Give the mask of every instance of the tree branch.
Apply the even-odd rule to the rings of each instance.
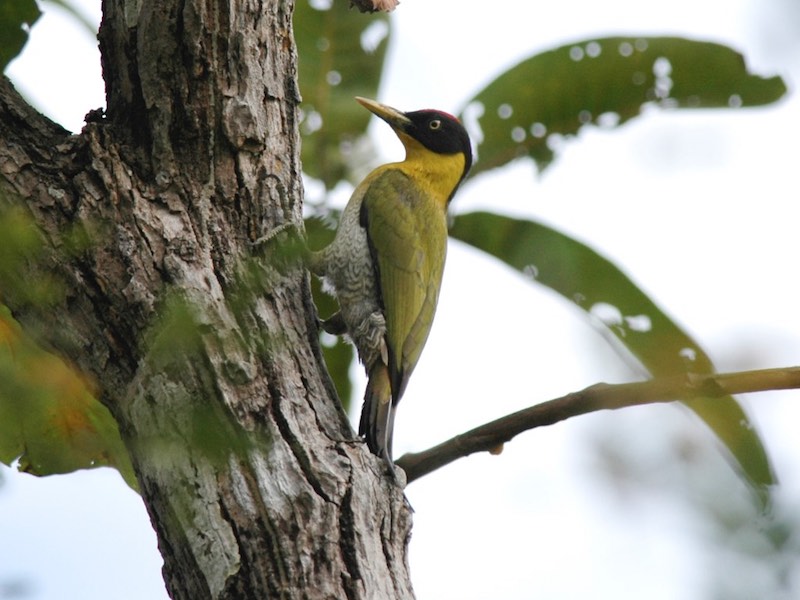
[[[522,432],[544,426],[551,425],[569,418],[601,410],[608,410],[653,403],[662,403],[695,398],[717,398],[733,394],[800,388],[800,366],[731,373],[702,375],[686,374],[640,382],[617,384],[599,383],[584,389],[516,412],[475,428],[422,452],[405,454],[395,462],[405,471],[409,483],[460,458],[482,451],[493,451]]]

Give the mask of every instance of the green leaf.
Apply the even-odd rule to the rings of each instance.
[[[355,96],[375,97],[379,84],[390,33],[388,17],[384,14],[366,16],[349,9],[347,2],[333,1],[327,9],[317,8],[324,2],[301,0],[295,8],[294,24],[299,57],[299,80],[302,97],[301,110],[302,158],[304,170],[307,174],[322,181],[329,189],[346,177],[348,155],[355,141],[365,133],[371,114],[354,101]]]
[[[554,149],[564,137],[576,134],[582,126],[592,124],[607,127],[617,126],[638,115],[644,106],[651,105],[666,108],[730,108],[762,105],[778,101],[786,92],[786,85],[780,77],[763,78],[749,73],[740,54],[720,44],[669,37],[611,37],[578,42],[536,55],[518,64],[499,76],[469,102],[465,113],[481,113],[478,119],[483,138],[478,145],[478,160],[471,174],[498,167],[520,156],[529,155],[542,170],[552,161]]]
[[[39,269],[43,262],[42,235],[27,212],[18,206],[0,203],[0,336],[0,461],[9,465],[18,460],[20,469],[35,475],[46,475],[102,466],[114,466],[134,490],[137,485],[134,473],[115,421],[106,408],[93,395],[90,382],[58,357],[41,349],[16,321],[3,301],[47,311],[53,303],[63,298],[63,286],[45,269]],[[79,253],[92,242],[88,230],[76,226],[64,230],[64,251]]]
[[[0,71],[4,71],[9,62],[19,54],[28,39],[28,32],[41,14],[35,0],[6,0],[0,4]]]
[[[5,306],[0,305],[0,461],[9,466],[18,459],[20,470],[36,475],[45,475],[67,473],[80,469],[110,466],[116,468],[131,487],[137,489],[135,476],[115,420],[104,406],[97,401],[91,392],[89,383],[58,358],[40,349],[26,336]]]
[[[568,236],[536,222],[511,218],[490,213],[472,213],[456,217],[450,232],[451,236],[484,251],[560,294],[602,323],[642,364],[654,377],[689,372],[710,374],[714,370],[711,361],[695,341],[683,331],[616,266],[593,250]],[[714,432],[727,448],[747,480],[762,502],[766,501],[767,487],[776,482],[773,470],[762,442],[742,408],[731,396],[719,399],[694,399],[684,401]]]

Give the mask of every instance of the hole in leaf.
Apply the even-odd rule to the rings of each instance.
[[[593,316],[598,319],[604,324],[608,326],[619,325],[624,321],[620,310],[614,305],[604,302],[595,303],[588,312]]]
[[[564,146],[565,142],[565,138],[562,134],[558,133],[551,133],[547,138],[546,142],[547,146],[551,151],[555,152],[559,150]]]
[[[539,272],[538,267],[532,264],[528,264],[522,269],[522,273],[526,276],[534,280],[538,278]]]
[[[331,9],[333,3],[333,0],[309,0],[309,5],[314,9],[320,11],[326,11]]]
[[[599,127],[604,128],[612,128],[618,125],[620,121],[620,115],[615,112],[605,112],[597,117],[597,123]]]
[[[633,46],[629,42],[625,41],[620,43],[618,49],[619,54],[624,57],[630,57],[633,53]]]
[[[342,79],[341,73],[335,70],[330,70],[326,75],[326,81],[329,85],[333,86],[337,86],[341,83]]]
[[[530,130],[533,137],[538,138],[542,138],[547,134],[547,129],[545,125],[541,123],[537,122],[531,126]]]
[[[732,94],[728,99],[728,106],[732,108],[740,108],[743,104],[743,100],[739,94]]]
[[[368,53],[372,53],[376,51],[382,42],[385,40],[389,33],[389,27],[386,21],[380,20],[375,20],[361,32],[360,43],[363,50]]]
[[[626,316],[625,321],[629,328],[634,331],[641,332],[647,332],[652,330],[652,321],[647,315],[641,314],[643,315]]]
[[[323,119],[321,114],[314,110],[312,110],[305,114],[305,118],[303,121],[303,125],[305,129],[307,134],[313,133],[321,129],[323,125]]]
[[[586,49],[586,53],[590,58],[594,58],[598,57],[601,53],[602,49],[601,45],[597,41],[592,41],[587,44]]]

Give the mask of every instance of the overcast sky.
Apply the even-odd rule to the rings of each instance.
[[[677,406],[655,406],[587,416],[518,437],[498,456],[472,456],[412,484],[406,492],[415,510],[411,555],[412,577],[420,600],[639,598],[692,600],[712,597],[789,599],[800,596],[800,542],[792,537],[790,551],[765,563],[757,557],[768,551],[759,536],[770,524],[748,513],[744,489],[705,430]],[[800,131],[798,100],[792,95],[775,107],[737,111],[650,112],[616,131],[587,130],[567,145],[551,169],[539,177],[528,160],[469,182],[453,202],[455,212],[486,209],[538,219],[572,234],[612,259],[699,341],[722,371],[800,364],[797,204],[798,198],[796,132]],[[792,89],[800,74],[800,13],[794,0],[675,0],[667,4],[629,0],[553,2],[510,0],[492,5],[451,0],[404,0],[393,16],[395,34],[379,99],[404,110],[433,107],[455,112],[497,73],[529,55],[571,41],[609,35],[680,35],[726,43],[744,53],[752,69],[764,75],[783,74]],[[488,259],[452,242],[435,327],[396,417],[395,453],[420,450],[485,421],[600,381],[621,382],[638,376],[577,309]],[[0,598],[23,597],[39,600],[157,600],[165,598],[155,537],[140,499],[109,469],[38,479],[3,469],[0,500]],[[96,43],[54,10],[36,25],[24,55],[9,68],[9,77],[52,118],[79,131],[84,113],[105,104]],[[768,447],[783,484],[777,495],[779,518],[800,502],[800,446],[796,440],[800,412],[797,391],[742,398]],[[735,536],[726,537],[701,510],[710,505],[742,521]],[[391,160],[401,156],[401,147],[386,127],[374,122],[371,130]],[[99,20],[99,1],[81,0],[86,13]],[[790,575],[782,590],[774,567],[780,561]]]

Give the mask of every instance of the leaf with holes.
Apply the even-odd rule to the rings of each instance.
[[[499,76],[469,102],[464,112],[467,122],[476,116],[480,131],[478,138],[478,160],[470,175],[503,165],[520,156],[530,156],[542,170],[552,161],[555,148],[564,137],[574,135],[585,125],[615,127],[638,115],[644,107],[650,105],[665,108],[734,108],[763,105],[777,101],[786,93],[786,86],[780,76],[765,78],[748,73],[742,55],[720,44],[669,37],[612,37],[578,42],[536,55],[518,64]]]
[[[572,238],[536,222],[512,218],[490,213],[472,213],[456,217],[450,232],[451,236],[486,252],[558,293],[597,320],[655,377],[689,372],[710,374],[714,370],[711,361],[698,344],[677,325],[615,265],[590,248]],[[697,414],[721,440],[762,503],[766,501],[769,486],[775,483],[775,476],[764,446],[743,409],[732,397],[688,400],[684,403]]]

